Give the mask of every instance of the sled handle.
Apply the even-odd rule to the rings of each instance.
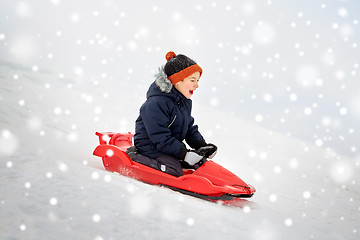
[[[99,141],[100,145],[105,145],[109,144],[109,142],[111,138],[115,133],[111,132],[105,132],[101,133],[99,132],[94,133],[99,137]]]

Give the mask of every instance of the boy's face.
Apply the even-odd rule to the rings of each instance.
[[[198,81],[199,83],[200,73],[201,72],[196,72],[194,73],[183,80],[175,84],[175,88],[180,92],[188,99],[190,99],[194,92],[199,86]]]

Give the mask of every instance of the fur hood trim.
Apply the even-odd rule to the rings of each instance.
[[[155,74],[155,82],[156,84],[159,88],[161,92],[170,93],[173,86],[173,85],[169,79],[168,78],[164,70],[164,66],[162,66],[158,68],[158,73]]]

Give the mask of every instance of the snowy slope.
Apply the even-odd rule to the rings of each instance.
[[[92,156],[92,152],[98,142],[94,131],[132,131],[139,107],[143,101],[146,89],[142,86],[104,78],[80,79],[24,65],[0,61],[0,132],[0,239],[217,239],[359,239],[360,196],[359,191],[359,162],[332,152],[260,127],[229,114],[194,102],[193,114],[207,140],[218,145],[219,151],[215,160],[257,188],[256,194],[239,209],[218,205],[197,199],[166,189],[149,185],[115,174],[104,171],[99,158]]]

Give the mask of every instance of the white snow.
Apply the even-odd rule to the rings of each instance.
[[[2,149],[7,148],[1,152],[0,179],[1,222],[0,231],[3,239],[95,239],[100,237],[104,239],[124,238],[139,239],[166,239],[170,236],[175,239],[214,239],[218,238],[237,239],[240,235],[247,239],[313,239],[358,239],[359,193],[357,186],[359,179],[359,163],[330,151],[265,129],[227,113],[218,111],[212,107],[194,103],[194,114],[201,130],[210,131],[209,141],[216,143],[220,149],[215,160],[258,188],[254,198],[245,201],[242,208],[227,207],[186,196],[167,189],[149,185],[103,170],[101,159],[91,155],[98,141],[95,131],[119,131],[119,115],[128,130],[132,131],[138,108],[143,100],[140,94],[131,94],[137,90],[135,85],[112,81],[102,82],[99,87],[76,85],[69,91],[66,83],[58,80],[57,74],[34,72],[19,65],[2,62],[2,78],[5,83],[1,88],[3,114],[1,119],[2,137]],[[97,122],[92,117],[94,104],[104,106]],[[54,108],[58,104],[69,110],[70,115],[54,113]],[[81,92],[86,92],[94,97],[94,102],[82,101]],[[27,105],[18,105],[16,101],[20,95],[27,100]],[[45,82],[52,82],[53,88],[44,88]],[[101,94],[105,88],[110,97],[104,98]],[[16,150],[12,142],[10,138],[17,139]],[[108,101],[117,98],[116,106]],[[16,72],[20,79],[11,79]],[[77,138],[68,137],[75,133]],[[39,131],[46,132],[42,136]]]
[[[111,1],[17,1],[4,0],[0,7],[0,239],[242,239],[359,239],[360,195],[358,184],[360,176],[359,139],[359,54],[358,4],[350,1],[293,1],[291,5],[281,1],[211,1],[183,1],[176,3],[165,1],[135,3]],[[207,141],[216,144],[219,149],[215,160],[258,189],[253,198],[244,200],[240,208],[229,207],[204,201],[163,188],[149,185],[104,170],[101,159],[91,155],[98,142],[96,131],[134,132],[134,124],[154,72],[165,60],[164,55],[169,50],[186,54],[198,61],[204,70],[200,85],[193,97],[193,115]]]

